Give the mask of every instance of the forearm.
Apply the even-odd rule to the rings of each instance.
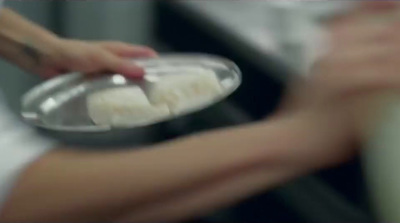
[[[313,150],[317,150],[322,146],[338,146],[341,140],[341,133],[321,131],[320,127],[331,123],[319,122],[319,119],[309,123],[310,118],[299,118],[272,121],[268,124],[259,124],[228,130],[209,133],[177,141],[140,151],[108,153],[72,152],[60,151],[50,154],[34,165],[23,175],[15,188],[3,213],[3,220],[9,222],[16,219],[24,221],[56,222],[65,221],[100,221],[117,219],[142,208],[147,209],[149,205],[156,204],[162,199],[172,199],[171,202],[190,201],[185,213],[170,212],[162,207],[158,211],[177,217],[208,211],[207,205],[214,208],[228,204],[240,198],[288,179],[322,166],[312,155]],[[197,193],[213,194],[217,191],[226,189],[225,196],[205,196],[198,200]],[[260,169],[271,171],[261,179]],[[228,181],[238,182],[229,187]],[[184,193],[183,195],[177,196],[177,193]],[[311,150],[310,154],[304,153]]]
[[[0,55],[9,61],[27,69],[31,69],[39,63],[41,59],[50,55],[53,54],[57,45],[58,38],[56,35],[26,19],[16,13],[10,9],[4,8],[0,10]]]
[[[224,177],[211,182],[206,183],[197,187],[185,190],[179,192],[142,206],[119,218],[119,222],[139,222],[143,223],[150,222],[175,222],[187,220],[196,217],[201,217],[220,209],[225,208],[241,201],[249,197],[270,189],[276,186],[308,172],[304,169],[291,169],[294,167],[277,167],[273,168],[263,167],[258,167],[251,170],[237,173],[231,176]]]
[[[296,128],[303,125],[303,131],[287,131],[285,136],[286,142],[281,145],[281,151],[291,147],[293,158],[278,152],[274,155],[277,161],[282,158],[279,162],[269,162],[262,165],[256,166],[216,179],[205,182],[194,187],[171,194],[167,197],[162,197],[158,200],[145,205],[120,218],[120,222],[157,222],[166,221],[173,222],[190,219],[190,218],[207,214],[219,209],[229,206],[255,194],[268,190],[281,184],[324,167],[328,167],[341,162],[341,158],[337,158],[333,156],[330,163],[325,160],[313,151],[321,149],[322,146],[327,149],[334,148],[346,149],[342,144],[343,140],[343,135],[340,129],[348,129],[340,123],[333,120],[323,120],[324,118],[313,116],[314,123],[301,118],[296,121],[291,120],[292,124],[286,127]],[[329,125],[335,131],[319,131],[321,125]],[[268,146],[264,149],[276,149]],[[337,124],[330,124],[331,121]],[[274,142],[270,141],[267,145]]]
[[[264,151],[261,145],[255,145],[261,142],[261,134],[256,134],[253,141],[249,131],[255,130],[263,126],[250,126],[245,128],[226,132],[221,132],[195,137],[191,137],[181,140],[138,151],[111,152],[107,154],[94,152],[81,152],[61,150],[48,154],[26,171],[17,184],[3,212],[4,221],[10,222],[9,219],[18,219],[24,221],[56,222],[63,221],[71,222],[111,220],[158,198],[222,176],[255,165],[261,161]],[[237,139],[242,132],[246,134],[243,141]],[[232,133],[237,140],[230,140]],[[246,143],[246,139],[253,142]],[[39,200],[43,201],[38,205]]]

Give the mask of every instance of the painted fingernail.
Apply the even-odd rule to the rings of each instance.
[[[158,57],[158,53],[157,52],[153,50],[149,50],[148,52],[148,56],[151,57]]]
[[[129,78],[141,78],[143,77],[145,73],[144,69],[131,62],[129,62],[123,70],[122,75],[124,75]]]

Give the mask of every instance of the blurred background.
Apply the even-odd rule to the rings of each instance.
[[[340,1],[307,2],[303,3],[282,1],[162,1],[136,0],[134,1],[6,1],[6,6],[11,7],[23,15],[65,37],[84,39],[110,39],[151,46],[161,52],[201,52],[221,55],[235,61],[243,71],[243,84],[239,90],[227,100],[183,122],[173,124],[161,138],[167,139],[219,127],[236,125],[257,120],[266,117],[275,109],[290,78],[303,78],[312,61],[322,53],[324,30],[317,24],[332,15],[343,12],[350,7],[350,2]],[[374,222],[374,216],[370,208],[359,163],[357,161],[341,167],[324,171],[301,179],[267,193],[251,198],[235,206],[198,220],[198,222],[323,222]],[[21,95],[41,80],[5,62],[0,61],[0,86],[5,92],[11,107],[17,112]]]

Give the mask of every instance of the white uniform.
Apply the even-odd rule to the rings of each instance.
[[[43,137],[36,133],[34,129],[20,121],[15,113],[14,115],[8,108],[1,91],[0,92],[0,211],[20,173],[24,168],[46,152],[55,146],[55,141]],[[3,5],[3,0],[0,0],[0,9]]]
[[[50,149],[55,147],[56,142],[37,134],[34,129],[21,122],[6,106],[7,106],[0,92],[0,210],[1,212],[2,205],[5,201],[20,172],[28,165]]]

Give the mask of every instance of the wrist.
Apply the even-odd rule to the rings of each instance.
[[[38,61],[40,61],[44,58],[51,57],[57,53],[57,46],[60,39],[57,35],[42,28],[18,15],[11,10],[5,8],[1,10],[0,17],[0,26],[2,27],[0,30],[0,53],[4,58],[13,63],[31,71],[38,66]]]

